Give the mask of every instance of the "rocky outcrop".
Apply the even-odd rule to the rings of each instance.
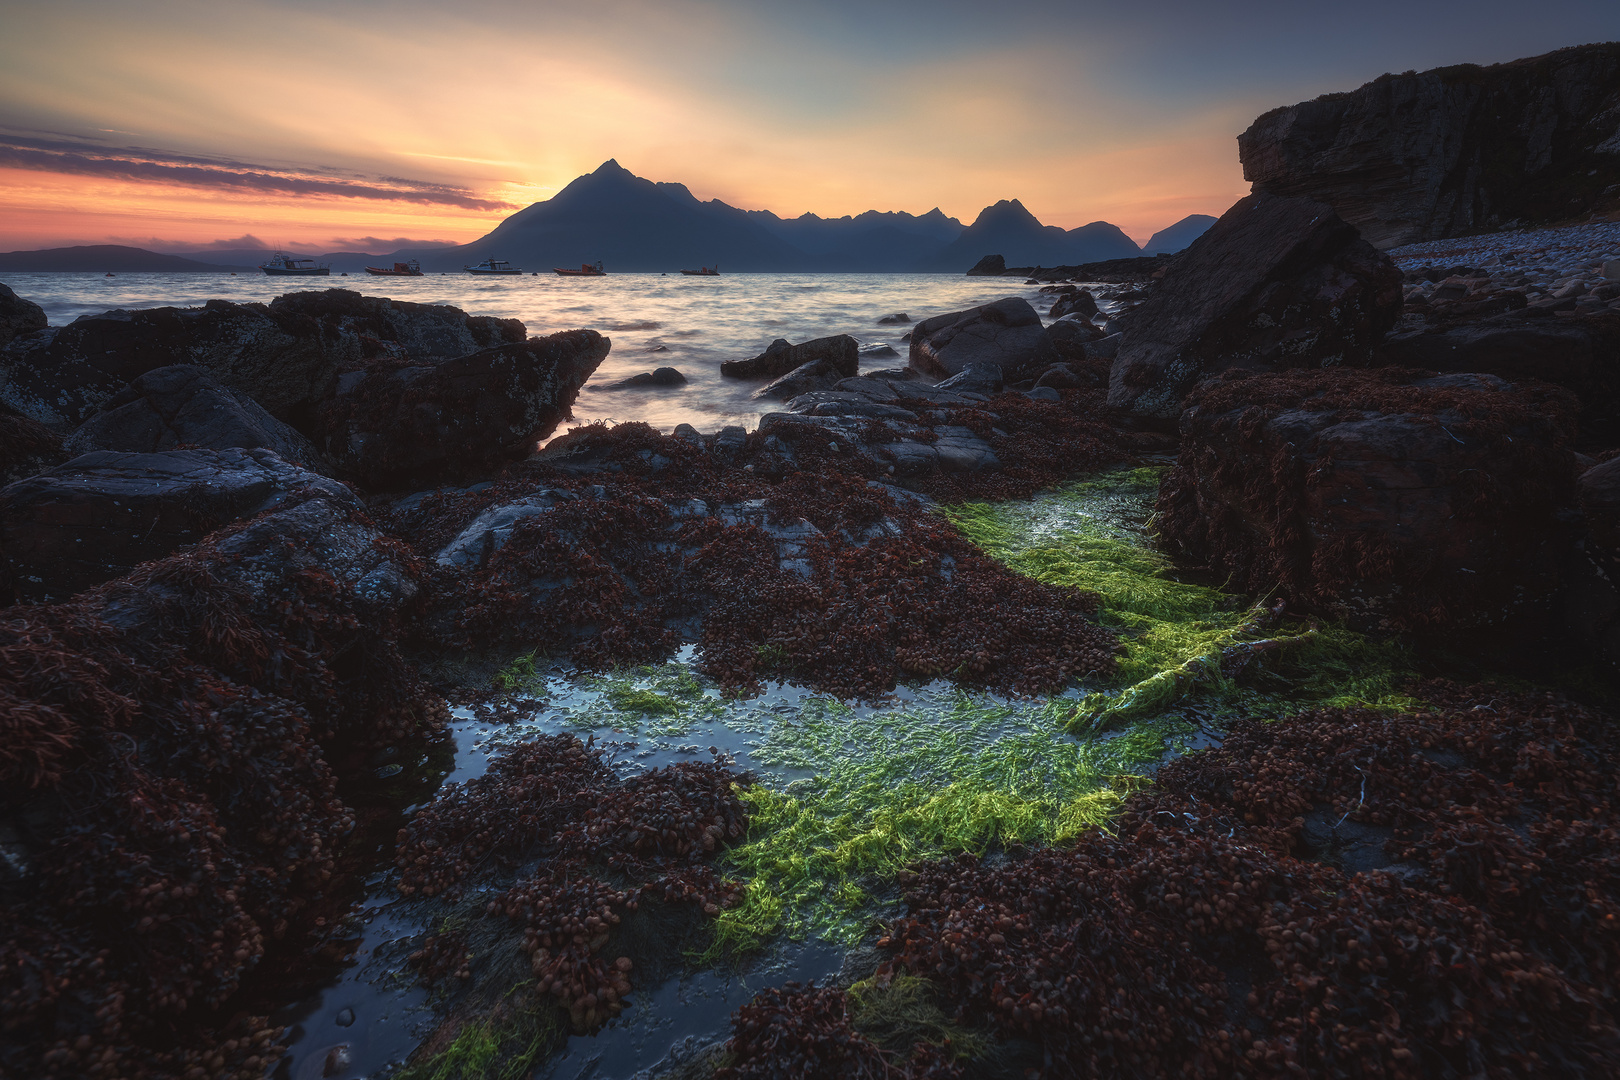
[[[407,303],[335,289],[282,296],[267,305],[210,300],[202,307],[110,311],[21,337],[0,350],[0,402],[54,429],[75,428],[138,376],[155,368],[181,364],[201,366],[227,387],[246,393],[276,417],[303,429],[320,402],[332,394],[342,372],[380,360],[423,363],[524,339],[520,321],[469,316],[453,307]]]
[[[408,490],[478,476],[524,456],[566,416],[583,384],[609,352],[611,341],[592,330],[574,330],[492,348],[432,365],[395,366],[383,363],[344,374],[334,397],[322,405],[313,424],[315,442],[340,476],[380,490]]]
[[[796,367],[759,390],[753,396],[757,399],[787,400],[812,391],[829,389],[842,379],[850,375],[850,369],[829,359],[816,359]]]
[[[1006,270],[1005,258],[999,254],[985,255],[966,272],[966,276],[1001,276]]]
[[[1461,629],[1547,616],[1570,538],[1564,512],[1574,502],[1574,401],[1564,390],[1537,384],[1516,386],[1489,375],[1447,375],[1381,369],[1256,375],[1236,370],[1195,390],[1181,419],[1181,455],[1160,490],[1157,521],[1161,538],[1175,553],[1229,575],[1235,589],[1260,594],[1276,590],[1292,604],[1348,621],[1362,630]]]
[[[1257,191],[1324,201],[1380,248],[1463,234],[1512,222],[1565,219],[1620,205],[1620,194],[1612,186],[1620,164],[1620,43],[1567,48],[1538,57],[1485,67],[1466,65],[1381,77],[1352,92],[1332,94],[1264,114],[1237,140],[1245,175]]]
[[[202,368],[190,364],[155,369],[138,377],[64,441],[64,449],[71,457],[99,450],[150,453],[183,447],[269,449],[284,459],[320,470],[323,464],[313,445],[300,433],[273,417],[247,394],[227,388]]]
[[[1401,276],[1392,263],[1324,205],[1310,200],[1256,194],[1239,201],[1210,229],[1177,257],[1149,299],[1130,314],[1111,373],[1109,404],[1141,416],[1172,419],[1181,413],[1182,399],[1200,380],[1231,367],[1265,371],[1305,367],[1364,366],[1374,347],[1395,322],[1401,306]]]
[[[623,389],[678,386],[687,384],[688,380],[679,370],[672,367],[660,367],[649,372],[643,372],[609,384],[603,389]]]
[[[138,564],[165,557],[183,545],[194,544],[226,524],[317,496],[356,512],[362,509],[359,500],[341,484],[291,464],[266,449],[187,450],[152,453],[93,452],[0,490],[0,567],[16,598],[40,602],[60,600],[128,572]]]
[[[812,362],[824,361],[844,377],[854,376],[858,370],[859,343],[850,335],[836,335],[792,345],[784,339],[775,339],[762,354],[746,360],[721,362],[721,373],[723,377],[750,379],[775,379]]]
[[[1023,297],[1009,297],[976,308],[935,316],[918,323],[912,334],[909,359],[912,366],[937,378],[953,376],[971,364],[996,364],[1012,382],[1032,375],[1039,371],[1025,373],[1044,334],[1040,316]]]
[[[1075,313],[1085,319],[1095,318],[1099,311],[1095,298],[1089,290],[1072,286],[1064,286],[1048,313],[1051,318],[1056,319]]]
[[[47,328],[47,316],[39,305],[20,297],[6,285],[0,282],[0,349],[14,338]]]

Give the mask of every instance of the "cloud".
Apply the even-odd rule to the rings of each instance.
[[[211,159],[150,148],[101,146],[93,143],[0,134],[0,167],[229,190],[305,196],[328,196],[444,206],[483,212],[516,210],[514,203],[477,197],[466,189],[400,178],[347,178],[337,174],[315,176],[236,161]]]
[[[364,237],[336,238],[330,241],[331,250],[374,250],[385,251],[407,248],[460,247],[463,241],[436,239],[416,239],[404,237],[384,238],[366,236]]]

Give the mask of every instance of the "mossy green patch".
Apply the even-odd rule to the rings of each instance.
[[[977,1058],[990,1049],[992,1040],[987,1033],[973,1030],[951,1021],[939,1005],[934,987],[924,979],[909,974],[883,979],[868,979],[856,983],[847,990],[848,1010],[852,1027],[885,1050],[898,1055],[908,1055],[915,1043],[924,1042],[942,1048],[958,1061]]]
[[[1413,674],[1404,651],[1393,643],[1379,643],[1338,626],[1318,626],[1288,619],[1269,627],[1244,600],[1207,584],[1182,580],[1170,560],[1150,546],[1150,512],[1162,469],[1133,469],[1074,483],[1024,502],[995,504],[969,503],[944,509],[961,532],[1012,569],[1046,582],[1093,592],[1100,597],[1099,621],[1119,631],[1124,649],[1116,675],[1072,715],[1074,730],[1115,727],[1150,718],[1191,699],[1217,712],[1279,715],[1312,706],[1339,705],[1403,708],[1416,704],[1399,689]],[[1237,679],[1223,673],[1223,661],[1242,659],[1243,646],[1264,641]]]
[[[460,1027],[450,1045],[425,1059],[408,1065],[397,1074],[398,1080],[519,1080],[532,1075],[536,1066],[565,1035],[554,1007],[515,1016],[503,1016],[469,1021]]]

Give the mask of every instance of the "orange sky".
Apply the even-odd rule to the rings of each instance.
[[[0,9],[0,250],[70,243],[199,244],[242,236],[324,250],[356,236],[466,241],[611,157],[642,177],[686,183],[696,195],[785,215],[941,208],[967,222],[994,200],[1017,197],[1048,225],[1112,220],[1138,241],[1190,212],[1218,213],[1245,192],[1233,139],[1264,108],[1355,84],[1407,60],[1448,62],[1465,43],[1423,51],[1354,33],[1321,39],[1324,56],[1300,57],[1269,40],[1270,66],[1233,52],[1225,23],[1207,20],[1203,5],[1161,2],[1148,22],[1110,6],[1035,0],[1013,12],[947,0],[927,4],[829,1],[817,8],[739,0],[595,0],[592,4],[472,0],[452,6],[409,0],[54,0],[13,2]],[[1492,60],[1528,52],[1522,32],[1473,58]],[[1619,19],[1608,6],[1574,4],[1595,31]],[[1421,31],[1422,15],[1408,13],[1406,32]]]

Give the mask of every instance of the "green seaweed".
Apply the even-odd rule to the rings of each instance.
[[[536,1066],[564,1033],[555,1009],[548,1007],[536,1012],[525,1012],[513,1019],[484,1018],[463,1023],[448,1047],[424,1060],[410,1064],[396,1074],[398,1080],[515,1080],[532,1075]]]

